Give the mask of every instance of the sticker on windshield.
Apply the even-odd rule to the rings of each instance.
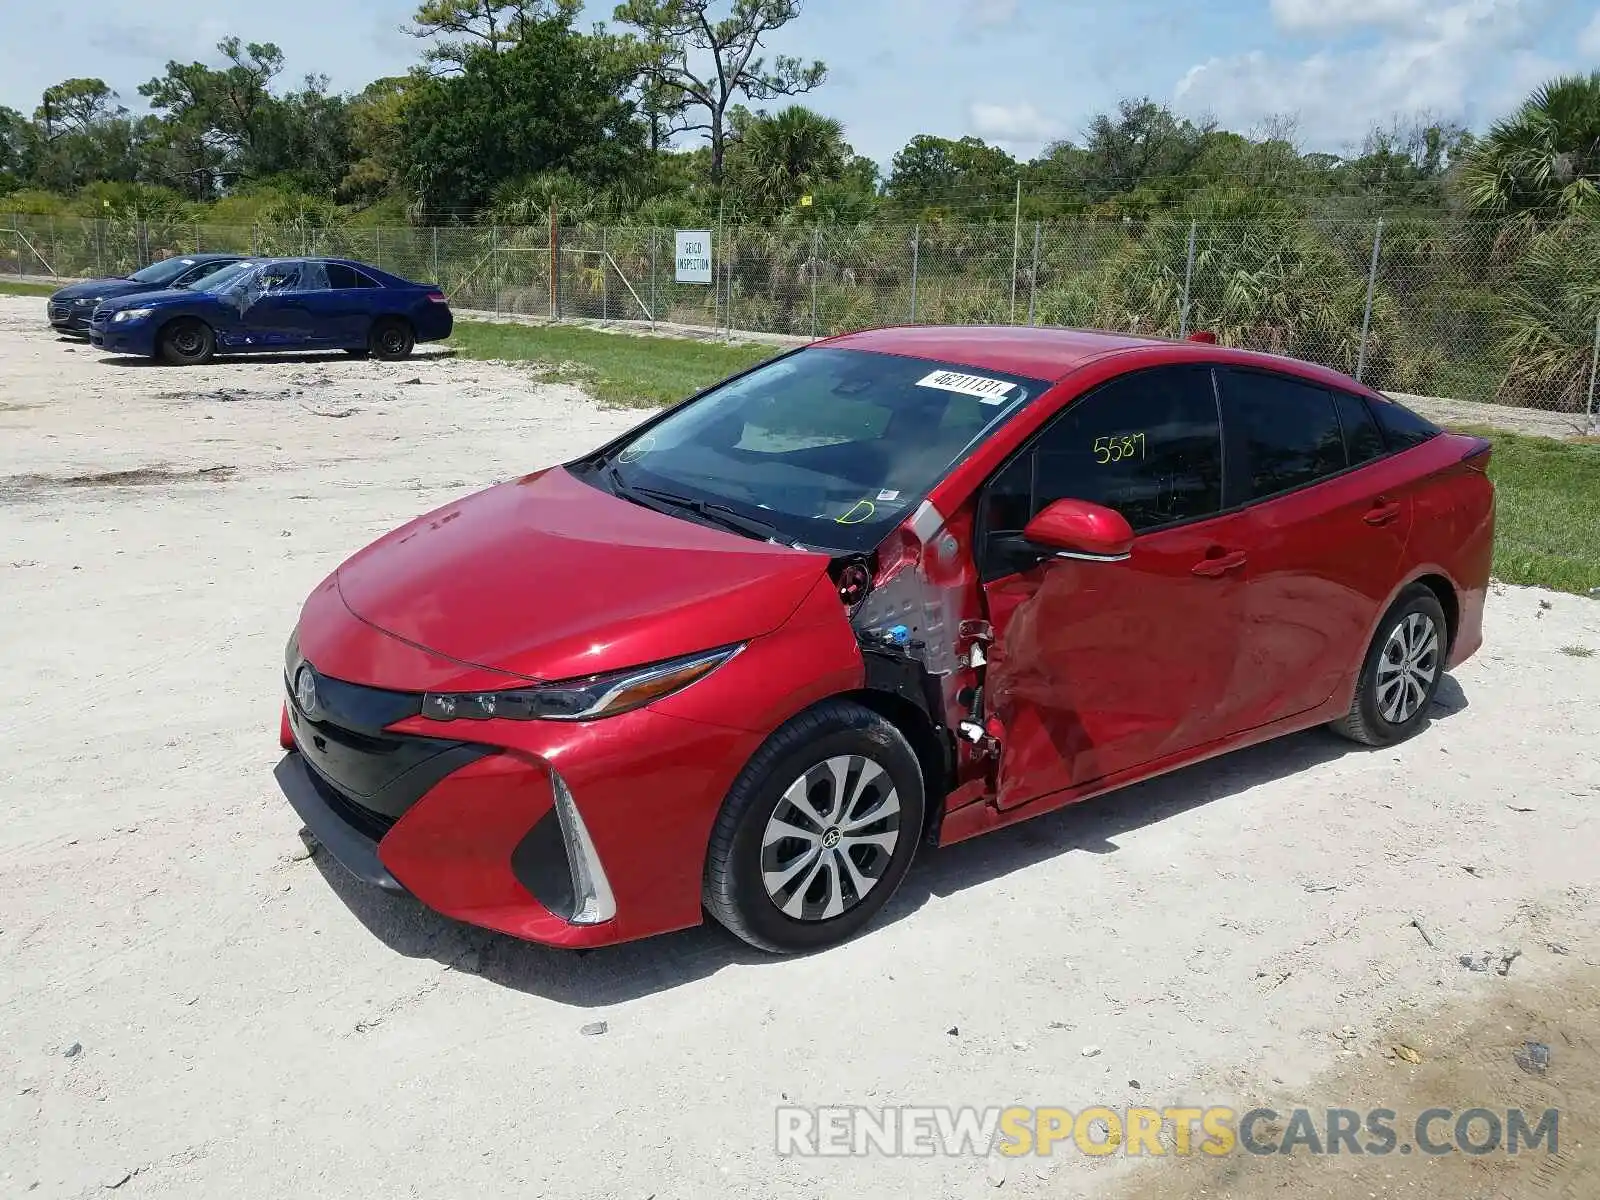
[[[898,500],[900,493],[896,490],[880,490],[877,496],[877,500],[881,502],[890,502]]]
[[[933,372],[918,381],[918,386],[936,388],[976,397],[984,404],[998,404],[1004,401],[1016,385],[1008,381],[941,370]]]

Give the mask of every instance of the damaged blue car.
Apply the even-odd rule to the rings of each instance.
[[[414,283],[364,263],[332,258],[249,258],[185,287],[107,301],[95,309],[89,327],[91,344],[110,353],[159,358],[176,365],[202,364],[218,354],[333,349],[394,361],[408,357],[417,343],[448,338],[454,323],[445,294],[435,285]]]

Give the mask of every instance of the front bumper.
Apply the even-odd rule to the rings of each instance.
[[[78,306],[71,303],[50,302],[48,306],[48,321],[52,328],[58,332],[85,335],[89,332],[90,320],[93,310],[93,306]]]
[[[290,748],[273,773],[287,800],[325,849],[358,880],[412,897],[445,916],[528,940],[558,947],[592,947],[630,940],[699,924],[701,876],[711,825],[735,773],[760,741],[759,735],[640,710],[590,725],[530,722],[454,722],[446,729],[485,738],[481,744],[438,741],[439,725],[418,716],[395,722],[378,737],[308,719],[291,695],[285,704],[281,738]],[[395,761],[420,742],[441,748],[415,766]]]
[[[152,319],[146,318],[141,321],[118,323],[102,319],[92,319],[88,326],[89,339],[92,346],[110,353],[149,357],[154,354],[154,332]]]
[[[359,880],[392,892],[405,892],[404,888],[384,866],[378,854],[378,841],[361,828],[347,801],[312,769],[298,752],[291,751],[278,763],[274,776],[288,801],[320,844]]]

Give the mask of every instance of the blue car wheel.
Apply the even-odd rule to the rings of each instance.
[[[212,329],[202,321],[192,318],[180,318],[167,326],[161,331],[159,349],[160,356],[172,365],[190,365],[204,363],[212,357],[215,347],[215,338]]]

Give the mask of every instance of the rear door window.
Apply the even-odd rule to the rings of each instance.
[[[378,286],[372,279],[351,267],[338,263],[329,263],[325,266],[330,288],[337,290],[364,289]]]
[[[1313,383],[1263,372],[1230,370],[1223,373],[1226,419],[1231,433],[1230,445],[1238,446],[1244,455],[1243,473],[1247,500],[1263,499],[1305,486],[1344,469],[1348,466],[1342,430],[1331,392]]]

